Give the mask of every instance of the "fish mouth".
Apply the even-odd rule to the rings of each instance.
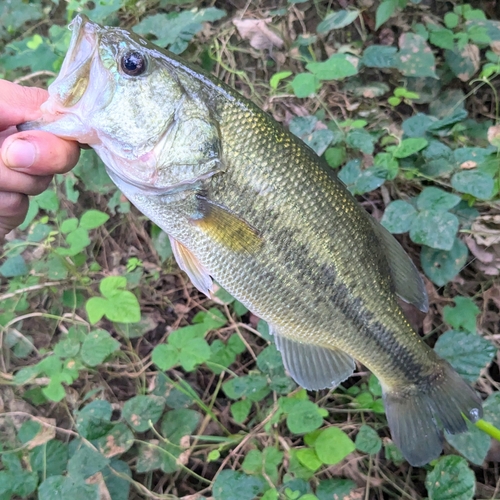
[[[96,141],[96,136],[84,122],[85,110],[94,104],[98,94],[91,96],[92,85],[91,81],[95,76],[95,72],[102,72],[98,54],[98,49],[102,31],[100,26],[92,22],[84,14],[78,14],[68,27],[72,32],[69,49],[65,57],[59,74],[55,80],[48,88],[49,98],[40,108],[42,115],[39,120],[24,123],[17,126],[20,131],[29,130],[43,130],[70,140],[76,140],[81,143],[92,145]],[[82,99],[85,94],[87,99]]]

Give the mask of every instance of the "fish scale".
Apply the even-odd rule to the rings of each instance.
[[[411,465],[423,465],[442,452],[443,428],[454,434],[468,430],[463,415],[475,422],[481,415],[481,400],[469,385],[415,333],[396,301],[398,296],[426,312],[427,298],[421,276],[395,239],[361,207],[347,189],[310,148],[249,101],[207,73],[123,29],[100,26],[79,15],[72,23],[73,37],[59,76],[49,88],[50,100],[42,106],[43,119],[22,125],[20,129],[43,129],[62,137],[88,143],[102,158],[111,177],[131,202],[169,235],[177,262],[202,292],[211,295],[214,280],[255,313],[268,322],[288,373],[307,390],[334,387],[353,373],[356,358],[376,374],[381,383],[387,417],[393,439]],[[142,61],[138,68],[131,61]]]

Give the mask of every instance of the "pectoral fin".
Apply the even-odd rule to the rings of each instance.
[[[277,332],[275,328],[271,328],[272,333],[274,334],[277,348],[282,354],[283,362],[286,369],[294,380],[301,386],[309,390],[317,390],[327,388],[333,388],[349,377],[354,372],[355,364],[353,358],[341,350],[315,345],[301,343],[286,337]]]
[[[180,268],[182,270],[187,274],[196,288],[203,293],[210,297],[210,292],[212,291],[213,281],[211,277],[205,268],[191,252],[189,249],[173,238],[169,236],[173,253]]]
[[[246,251],[252,253],[262,245],[263,241],[257,230],[246,221],[226,207],[213,202],[204,196],[198,195],[199,209],[202,216],[192,221],[200,228],[216,241],[234,251],[239,252]]]
[[[412,304],[425,313],[428,311],[428,299],[423,280],[418,270],[404,250],[392,234],[374,219],[370,217],[373,228],[385,250],[390,270],[391,277],[397,294],[401,299]]]

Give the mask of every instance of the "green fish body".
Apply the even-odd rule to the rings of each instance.
[[[102,27],[79,15],[73,22],[73,39],[59,76],[49,89],[51,98],[43,106],[44,120],[23,125],[24,129],[40,128],[89,145],[101,156],[112,179],[136,207],[169,234],[177,261],[198,289],[210,296],[215,281],[268,323],[289,374],[302,386],[312,390],[334,387],[353,374],[356,359],[368,367],[381,381],[389,425],[395,442],[411,465],[423,465],[442,453],[443,428],[454,434],[468,430],[463,415],[475,422],[481,415],[481,401],[468,384],[426,345],[409,324],[397,302],[397,296],[427,311],[427,298],[421,277],[399,244],[379,223],[369,216],[314,152],[253,104],[211,76],[123,29]]]

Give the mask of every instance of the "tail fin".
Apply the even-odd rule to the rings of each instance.
[[[438,457],[443,449],[443,428],[452,434],[466,432],[467,426],[463,416],[475,423],[482,415],[482,409],[481,400],[475,392],[455,371],[447,362],[440,360],[439,368],[435,374],[421,384],[385,392],[384,399],[386,413],[393,440],[409,463],[414,466],[421,466]]]

